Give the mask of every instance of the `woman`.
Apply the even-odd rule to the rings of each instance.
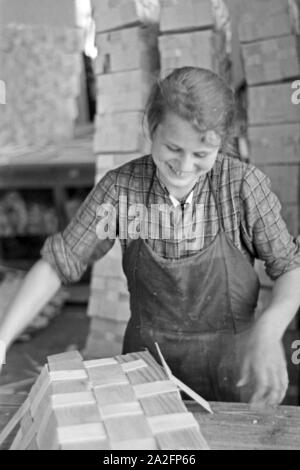
[[[146,112],[152,144],[152,154],[137,159],[107,173],[92,191],[65,231],[48,238],[42,251],[43,259],[32,269],[0,328],[0,340],[8,345],[58,289],[61,283],[78,280],[88,265],[105,255],[115,242],[110,231],[105,232],[104,225],[109,219],[119,236],[123,253],[123,268],[127,277],[130,294],[131,316],[124,339],[124,353],[148,348],[155,356],[154,341],[158,342],[173,373],[209,400],[236,401],[251,399],[253,403],[275,405],[283,400],[288,384],[286,364],[281,340],[285,330],[296,313],[300,303],[300,251],[281,218],[279,201],[271,191],[268,178],[256,168],[233,158],[230,152],[235,110],[232,92],[218,76],[208,70],[188,67],[176,70],[165,79],[154,86]],[[254,321],[259,285],[253,266],[254,257],[265,261],[268,274],[275,282],[272,301],[258,320]],[[140,219],[140,237],[124,229],[120,202],[125,200],[128,207],[145,208],[148,214]],[[108,219],[103,216],[108,207],[112,208]]]

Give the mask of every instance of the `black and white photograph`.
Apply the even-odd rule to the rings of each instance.
[[[96,451],[97,464],[135,467],[139,465],[199,465],[201,450],[300,450],[300,0],[0,0],[0,450],[51,450]]]

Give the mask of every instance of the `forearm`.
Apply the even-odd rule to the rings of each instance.
[[[0,341],[5,342],[7,349],[13,341],[31,322],[34,318],[53,296],[59,288],[61,284],[60,280],[53,268],[44,260],[39,260],[32,268],[27,275],[18,293],[10,305],[6,314],[0,323]]]
[[[281,339],[286,329],[298,311],[300,304],[300,267],[284,274],[276,280],[273,288],[271,301],[269,305],[258,320],[257,323],[260,327],[265,328],[276,337]]]

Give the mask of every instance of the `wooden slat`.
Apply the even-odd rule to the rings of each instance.
[[[76,351],[71,351],[69,352],[50,356],[47,358],[50,372],[56,371],[73,370],[79,370],[84,368],[83,360],[80,354]]]
[[[54,410],[55,420],[56,418],[57,426],[60,427],[73,426],[83,424],[96,423],[101,421],[101,419],[98,408],[95,404],[83,404],[85,405],[75,406],[70,405]]]
[[[143,411],[140,405],[137,401],[132,401],[134,402],[129,402],[125,403],[117,404],[102,406],[99,408],[102,419],[104,420],[115,417],[115,418],[120,417],[136,415],[143,415]]]
[[[53,394],[76,393],[89,391],[91,387],[89,382],[87,381],[89,380],[73,380],[71,381],[56,381],[51,383],[50,388],[51,386],[51,391]]]
[[[103,425],[100,422],[96,423],[83,424],[72,426],[60,427],[57,429],[59,444],[65,444],[71,443],[84,442],[97,441],[101,439],[106,440],[106,433]]]
[[[192,414],[187,412],[181,413],[167,414],[148,417],[148,422],[150,427],[152,431],[155,436],[160,433],[165,433],[185,429],[194,428],[198,429],[198,425],[194,418]]]
[[[99,406],[111,405],[121,403],[127,403],[136,401],[136,397],[132,388],[129,384],[123,384],[119,385],[113,385],[105,387],[98,388],[94,390],[94,393]]]
[[[132,417],[122,417],[105,419],[104,421],[111,444],[112,448],[117,449],[127,448],[131,441],[132,448],[141,448],[140,445],[154,445],[155,443],[151,430],[147,421],[143,415],[136,415]]]
[[[186,450],[208,450],[209,446],[199,431],[200,430],[188,428],[190,429],[183,429],[165,433],[159,433],[156,437],[160,450],[175,450],[179,451]]]
[[[173,414],[171,413],[185,412],[186,410],[182,400],[178,391],[174,392],[168,393],[162,395],[158,395],[145,397],[139,399],[140,402],[146,416],[153,416],[168,413]]]
[[[56,381],[79,380],[83,380],[87,379],[87,374],[85,370],[83,369],[79,369],[81,370],[66,370],[62,371],[62,370],[57,371],[49,372],[49,376],[51,381]]]
[[[123,371],[121,366],[118,364],[113,365],[95,367],[87,369],[88,375],[91,382],[94,388],[96,387],[109,385],[116,384],[124,384],[128,383],[128,379],[126,375]]]
[[[28,398],[19,409],[17,412],[7,424],[4,428],[0,434],[0,447],[14,429],[20,422],[24,414],[29,408],[30,404]]]
[[[51,405],[54,410],[58,408],[69,406],[74,406],[91,405],[95,403],[94,393],[90,392],[82,392],[78,393],[68,393],[57,395],[51,395]]]
[[[138,399],[143,398],[148,396],[159,395],[166,393],[168,393],[177,391],[177,387],[173,382],[169,380],[164,380],[166,381],[160,381],[144,383],[136,385],[133,386],[134,391]]]

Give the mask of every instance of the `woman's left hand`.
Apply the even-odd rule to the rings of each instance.
[[[247,384],[252,383],[254,387],[254,392],[250,401],[254,406],[275,406],[281,403],[285,396],[288,386],[288,377],[286,360],[284,350],[281,339],[272,333],[272,330],[265,325],[260,325],[258,321],[253,329],[245,336],[242,348],[242,359],[241,378],[237,385],[241,387]]]

